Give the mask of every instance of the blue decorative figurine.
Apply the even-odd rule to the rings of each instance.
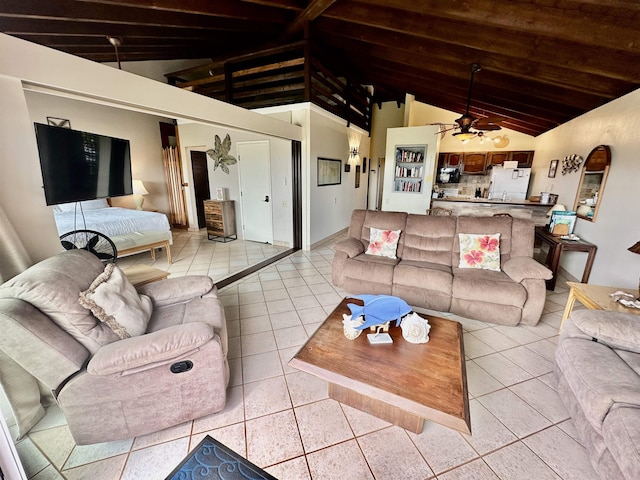
[[[364,323],[360,326],[354,328],[360,330],[374,326],[384,324],[391,321],[396,320],[396,326],[400,325],[402,317],[410,313],[412,309],[405,301],[397,297],[385,295],[358,295],[351,297],[362,300],[365,306],[361,306],[354,304],[346,304],[350,310],[353,318],[363,315]]]

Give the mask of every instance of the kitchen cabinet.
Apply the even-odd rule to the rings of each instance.
[[[506,161],[518,161],[518,168],[526,168],[531,167],[534,154],[534,151],[497,151],[493,152],[488,152],[487,166],[493,166],[502,165]]]
[[[487,156],[486,152],[476,152],[472,153],[468,153],[464,154],[462,161],[463,161],[463,167],[462,174],[477,174],[484,175],[486,172],[486,160]]]

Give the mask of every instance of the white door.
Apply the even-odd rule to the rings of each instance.
[[[239,168],[242,211],[243,239],[247,240],[273,244],[270,162],[270,150],[268,140],[259,142],[241,142],[237,143]]]

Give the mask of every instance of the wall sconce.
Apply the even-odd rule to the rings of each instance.
[[[350,152],[350,156],[353,157],[357,157],[359,155],[359,151],[358,151],[357,147],[353,147],[351,151]]]

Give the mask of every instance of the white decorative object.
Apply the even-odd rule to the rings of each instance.
[[[343,331],[346,338],[353,340],[359,336],[362,332],[362,330],[357,330],[356,327],[361,326],[364,322],[363,316],[359,316],[354,319],[351,318],[351,315],[343,314]]]
[[[143,195],[149,194],[149,193],[140,179],[133,179],[132,184],[133,195],[133,199],[135,206],[137,210],[142,210],[142,206],[144,201]]]
[[[215,199],[219,201],[223,201],[226,200],[225,189],[220,187],[216,187],[215,190],[216,194],[216,198]]]
[[[410,315],[405,316],[401,323],[402,335],[408,342],[417,344],[422,343],[427,343],[429,340],[429,336],[430,326],[427,320],[414,313],[408,314]]]

